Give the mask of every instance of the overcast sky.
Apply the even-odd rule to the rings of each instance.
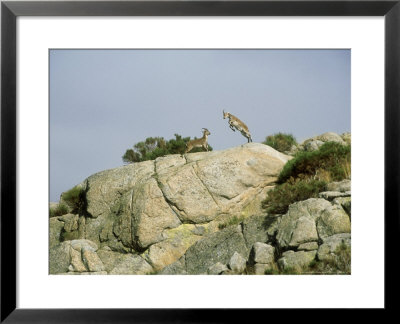
[[[222,117],[222,110],[229,111],[247,124],[254,142],[263,142],[266,136],[279,132],[292,133],[300,143],[304,139],[330,131],[340,133],[350,131],[350,50],[50,50],[50,201],[58,201],[61,194],[94,173],[123,165],[122,156],[128,148],[150,136],[161,136],[169,140],[177,133],[183,136],[201,137],[201,127],[210,129],[209,143],[215,151],[247,143],[246,139],[238,132],[232,132]]]

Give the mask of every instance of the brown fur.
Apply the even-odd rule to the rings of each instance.
[[[251,134],[250,133],[246,124],[240,120],[240,119],[233,115],[228,112],[224,112],[223,110],[223,119],[228,118],[229,127],[234,131],[236,129],[240,131],[242,135],[248,139],[248,142],[252,142]]]
[[[186,149],[184,153],[186,153],[192,150],[193,148],[198,147],[202,147],[208,151],[208,147],[207,136],[211,134],[207,129],[203,128],[203,137],[198,139],[196,139],[189,141],[186,145]]]

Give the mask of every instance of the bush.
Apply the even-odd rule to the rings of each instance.
[[[287,162],[280,174],[278,180],[279,183],[283,183],[292,177],[293,178],[303,178],[309,176],[314,176],[317,172],[317,171],[322,169],[330,173],[331,181],[339,181],[350,177],[351,173],[350,167],[351,153],[351,146],[341,144],[334,142],[325,142],[318,150],[311,152],[298,152],[293,159]]]
[[[305,200],[310,198],[317,197],[320,192],[324,191],[326,186],[326,182],[318,180],[309,179],[307,180],[303,180],[293,181],[292,183],[288,182],[277,186],[273,189],[268,192],[266,199],[262,201],[262,206],[267,212],[275,214],[283,214],[287,212],[289,205],[299,201]]]
[[[167,141],[162,137],[150,137],[145,140],[134,145],[133,149],[128,149],[122,157],[124,163],[129,163],[138,162],[157,159],[155,158],[166,155],[173,154],[183,154],[186,148],[186,144],[190,139],[190,137],[181,138],[183,137],[178,134],[174,134],[175,138]],[[202,152],[204,148],[195,148],[190,152]],[[212,147],[210,145],[208,150],[212,151]]]
[[[64,215],[68,213],[68,206],[66,204],[62,203],[61,203],[56,206],[57,207],[51,208],[49,210],[49,216],[51,217],[60,216]]]
[[[351,171],[350,163],[351,157],[351,147],[333,142],[325,142],[318,150],[311,152],[300,152],[296,154],[294,158],[286,163],[278,178],[278,184],[275,188],[268,192],[267,197],[262,203],[262,207],[268,212],[277,214],[286,213],[290,204],[299,201],[317,197],[320,192],[324,191],[327,183],[333,181],[338,181],[351,177]]]
[[[265,138],[267,139],[262,143],[268,145],[277,150],[277,151],[284,152],[291,151],[289,150],[293,147],[292,146],[297,144],[297,142],[294,136],[290,134],[279,133],[272,135],[271,135]]]
[[[65,201],[68,206],[72,209],[72,213],[83,213],[85,206],[85,193],[83,189],[77,186],[75,186],[75,187],[66,192],[65,191],[62,195],[62,200]]]

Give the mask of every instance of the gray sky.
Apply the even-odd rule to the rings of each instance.
[[[50,50],[50,201],[58,201],[61,194],[94,173],[123,165],[122,156],[128,148],[150,136],[161,136],[168,140],[174,137],[174,132],[184,136],[201,137],[201,127],[210,129],[209,143],[216,151],[248,142],[239,132],[232,132],[222,117],[222,110],[229,111],[247,124],[254,142],[263,142],[266,136],[279,132],[292,133],[300,143],[304,139],[330,131],[340,133],[350,131],[350,50]]]

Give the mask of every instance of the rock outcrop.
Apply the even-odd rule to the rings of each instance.
[[[278,217],[272,215],[258,216],[253,216],[244,221],[240,225],[232,226],[204,238],[189,248],[185,254],[176,262],[163,269],[161,274],[194,274],[215,273],[217,269],[230,268],[230,260],[236,253],[247,259],[247,266],[244,271],[235,273],[262,274],[278,268],[285,271],[303,272],[312,261],[325,261],[331,258],[337,253],[336,249],[342,244],[351,247],[350,226],[350,218],[341,205],[321,198],[310,198],[310,199],[292,204],[286,214]],[[253,243],[250,247],[244,242],[253,236],[246,235],[245,224],[259,222],[262,217],[265,228],[258,228],[260,240]]]
[[[69,214],[50,218],[50,260],[49,273],[54,274],[154,274],[262,274],[277,271],[299,271],[315,261],[327,262],[336,256],[338,247],[351,245],[351,182],[347,180],[328,184],[327,191],[314,198],[292,204],[285,215],[268,215],[261,208],[261,202],[274,186],[280,172],[285,164],[292,157],[281,153],[264,144],[251,143],[226,150],[179,155],[171,155],[144,162],[131,164],[92,175],[76,187],[83,193],[80,210],[71,208]],[[315,141],[338,139],[330,133],[319,136]],[[62,194],[60,202],[64,202],[66,194]],[[345,144],[345,139],[339,138]]]
[[[345,145],[351,144],[351,133],[344,133],[340,135],[333,132],[328,132],[305,140],[301,143],[292,147],[291,150],[286,154],[293,155],[299,151],[307,151],[309,152],[317,150],[326,142],[334,142]]]
[[[211,239],[214,232],[216,241],[224,232],[219,229],[233,219],[241,220],[262,214],[260,202],[274,185],[280,171],[286,162],[291,158],[263,144],[251,143],[222,151],[206,152],[162,157],[155,160],[131,164],[118,168],[101,172],[91,176],[77,186],[84,194],[84,210],[78,215],[72,213],[51,219],[51,249],[60,248],[64,241],[84,239],[89,240],[98,246],[97,254],[102,258],[110,259],[110,252],[137,255],[152,267],[152,271],[158,271],[175,262],[200,240],[198,247],[205,243],[204,238]],[[248,254],[251,244],[267,236],[256,231],[257,219],[246,225],[247,242],[240,230],[230,233],[231,247],[221,244],[221,251],[226,248],[224,263],[228,262],[234,252]],[[212,263],[211,258],[209,264],[203,265],[196,271],[205,272]],[[190,251],[186,257],[191,260]],[[62,267],[62,271],[66,272],[66,267]],[[64,193],[60,201],[64,201]],[[112,271],[108,265],[107,271]]]

